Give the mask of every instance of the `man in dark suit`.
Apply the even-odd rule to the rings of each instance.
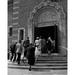
[[[27,37],[27,39],[23,42],[24,52],[24,57],[26,57],[27,49],[28,46],[29,48],[30,42],[29,37]]]

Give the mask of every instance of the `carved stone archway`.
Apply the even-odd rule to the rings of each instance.
[[[46,10],[46,7],[49,7],[54,8],[57,13],[58,17],[58,22],[56,22],[57,27],[58,26],[59,31],[58,35],[59,33],[59,38],[61,42],[59,44],[59,48],[61,48],[61,47],[66,49],[66,43],[65,45],[66,41],[66,21],[65,14],[63,10],[62,6],[61,6],[56,2],[52,2],[49,0],[44,0],[44,1],[39,4],[39,5],[34,7],[33,11],[30,13],[30,17],[28,21],[29,21],[28,28],[28,35],[30,38],[30,40],[33,44],[34,40],[34,28],[36,24],[35,25],[34,15],[38,14],[37,13],[37,11],[42,10],[42,9],[44,6]]]

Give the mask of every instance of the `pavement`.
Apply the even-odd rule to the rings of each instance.
[[[35,69],[35,68],[30,71],[28,69],[24,68],[16,68],[16,66],[22,67],[26,67],[24,65],[22,66],[23,65],[18,65],[15,63],[9,62],[8,65],[8,75],[67,75],[67,69]],[[9,66],[14,66],[14,68],[12,67]],[[28,67],[29,67],[29,66],[28,65]]]
[[[42,71],[34,70],[30,71],[26,69],[16,69],[8,68],[8,75],[67,75],[67,70],[46,70]]]

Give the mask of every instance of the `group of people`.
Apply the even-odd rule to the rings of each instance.
[[[22,59],[26,58],[28,62],[29,66],[30,64],[29,70],[31,70],[31,66],[35,64],[35,61],[37,61],[38,57],[42,55],[41,54],[44,50],[45,52],[45,48],[47,52],[48,50],[48,53],[50,53],[53,46],[54,49],[54,45],[55,41],[51,41],[53,40],[49,37],[47,41],[43,38],[39,37],[36,37],[36,39],[34,43],[35,44],[30,43],[29,37],[28,36],[26,40],[22,42],[22,40],[19,40],[19,41],[12,44],[10,46],[8,53],[8,59],[11,61],[15,62],[16,61],[19,65],[21,61],[21,57]]]

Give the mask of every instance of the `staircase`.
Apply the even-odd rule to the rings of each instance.
[[[39,69],[39,70],[50,70],[50,69],[56,69],[57,70],[58,69],[59,70],[59,69],[67,69],[67,56],[63,56],[58,54],[52,54],[53,55],[43,54],[38,58],[38,60],[36,61],[35,66],[32,66],[32,69]],[[9,68],[14,68],[14,67],[19,69],[28,69],[29,68],[29,65],[27,64],[27,61],[25,61],[25,64],[24,63],[20,65],[14,64],[15,66],[12,66],[9,64]],[[16,67],[15,67],[16,66]]]
[[[44,54],[38,58],[38,60],[35,65],[38,67],[36,68],[47,69],[67,69],[67,56],[56,55],[54,54],[52,55]]]

